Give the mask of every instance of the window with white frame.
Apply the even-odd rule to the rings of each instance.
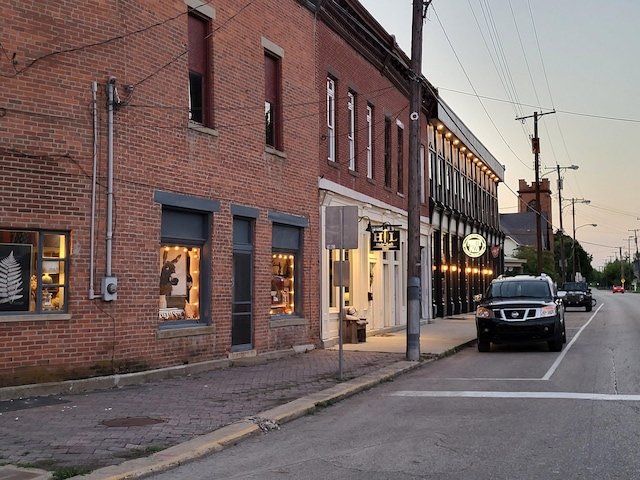
[[[348,110],[349,118],[348,133],[349,155],[349,170],[355,171],[356,167],[355,154],[356,156],[355,137],[355,109],[355,95],[352,91],[348,91]]]
[[[419,160],[420,164],[419,169],[420,195],[420,199],[421,203],[426,203],[425,178],[425,147],[421,143],[419,151]]]
[[[403,172],[404,160],[404,130],[402,125],[398,124],[397,127],[397,193],[403,193],[403,184],[404,176]]]
[[[373,133],[372,128],[373,112],[373,108],[371,105],[367,105],[367,119],[366,117],[367,125],[367,178],[372,179],[373,177]]]
[[[335,112],[335,80],[330,77],[327,77],[327,128],[328,150],[328,161],[335,162],[336,160]]]

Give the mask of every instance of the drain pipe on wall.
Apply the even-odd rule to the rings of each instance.
[[[113,117],[115,101],[115,91],[116,77],[110,77],[107,86],[108,108],[108,176],[107,199],[106,266],[106,273],[102,280],[102,297],[104,301],[112,301],[117,299],[117,278],[112,275],[112,258],[113,216],[113,164],[114,160],[113,147],[113,139],[114,135],[113,128]]]
[[[98,142],[98,121],[97,98],[97,82],[93,81],[92,86],[93,116],[93,163],[92,186],[91,209],[90,232],[90,269],[89,292],[89,300],[101,297],[95,295],[94,289],[95,267],[95,251],[94,247],[95,237],[95,226],[96,218],[95,216],[96,202],[97,168]]]

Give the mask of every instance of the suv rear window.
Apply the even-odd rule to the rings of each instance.
[[[490,298],[516,298],[523,297],[546,298],[551,298],[551,292],[547,282],[541,281],[507,281],[503,282],[494,282],[489,289],[488,296]]]
[[[586,291],[588,288],[585,282],[568,282],[563,285],[563,290],[571,291],[575,291],[577,290],[582,291]]]

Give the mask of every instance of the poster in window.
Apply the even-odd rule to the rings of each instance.
[[[163,250],[161,257],[160,295],[173,296],[187,296],[187,253],[181,250]]]
[[[31,283],[30,279],[31,265],[31,252],[32,246],[23,244],[0,244],[0,312],[9,311],[28,311],[31,292]]]

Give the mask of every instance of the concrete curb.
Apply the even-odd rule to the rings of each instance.
[[[83,480],[127,480],[165,471],[235,444],[245,438],[263,431],[255,420],[245,419],[235,423],[146,457],[128,461],[121,464],[102,468],[82,477]],[[332,404],[429,363],[434,360],[431,359],[417,362],[401,361],[372,373],[345,382],[325,390],[295,400],[258,414],[252,418],[274,422],[280,425],[314,412],[319,408]]]

